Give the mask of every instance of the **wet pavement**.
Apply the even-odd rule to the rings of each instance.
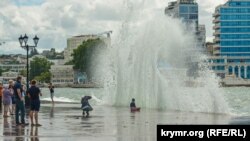
[[[202,113],[182,112],[170,111],[146,110],[142,109],[141,112],[131,113],[128,108],[120,108],[100,106],[94,106],[94,110],[91,112],[89,117],[82,117],[82,112],[80,108],[80,104],[59,104],[51,105],[53,104],[42,104],[41,110],[39,114],[39,121],[42,126],[40,127],[31,127],[30,125],[25,127],[19,126],[15,126],[14,120],[14,116],[6,118],[3,117],[1,112],[0,123],[2,127],[0,130],[0,140],[7,141],[57,141],[81,141],[79,140],[94,141],[152,141],[156,140],[156,128],[157,124],[231,124],[238,120],[243,121],[238,118],[234,118],[229,115],[212,114]],[[245,122],[246,118],[244,118],[244,124],[249,122]],[[26,114],[26,122],[28,118]]]

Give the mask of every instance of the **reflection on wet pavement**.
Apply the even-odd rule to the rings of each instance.
[[[130,113],[129,109],[125,108],[119,108],[99,106],[95,106],[89,117],[82,117],[82,112],[78,104],[55,104],[54,106],[50,104],[43,104],[39,113],[39,122],[43,125],[40,127],[36,127],[28,126],[24,127],[15,125],[14,116],[3,118],[1,112],[0,124],[4,128],[0,128],[0,140],[7,141],[51,141],[49,140],[58,141],[62,141],[66,140],[79,141],[83,140],[94,141],[151,141],[156,140],[156,128],[157,124],[229,124],[232,116],[226,115],[214,114],[182,112],[170,111],[166,112],[154,110],[141,110],[141,112],[135,113]],[[30,121],[29,120],[26,114],[26,121]]]

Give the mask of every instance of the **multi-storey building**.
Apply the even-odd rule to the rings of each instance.
[[[196,28],[198,25],[198,4],[193,0],[176,0],[178,1],[170,2],[168,6],[167,8],[166,6],[165,13],[166,14],[170,16],[181,18],[183,19],[185,23],[192,23],[196,24]]]
[[[201,50],[204,51],[206,47],[206,32],[205,25],[200,25],[199,24],[198,29],[196,33],[197,37],[197,45],[198,47],[202,47]]]
[[[203,53],[207,53],[205,52],[206,46],[205,47],[206,34],[205,25],[199,25],[198,7],[198,3],[194,0],[176,0],[178,1],[170,2],[168,6],[168,7],[165,8],[165,14],[174,18],[179,18],[185,23],[187,30],[192,32],[195,37],[195,44],[194,42],[195,47],[188,48],[188,50],[184,52],[192,52],[192,55],[190,56],[186,59],[188,66],[188,68],[187,75],[191,77],[196,77],[198,74],[198,68],[199,58],[198,54]]]
[[[95,39],[99,38],[103,40],[109,45],[110,45],[110,35],[112,32],[113,31],[109,31],[107,32],[102,33],[95,35],[84,35],[74,36],[70,38],[67,39],[67,47],[64,51],[64,57],[65,63],[68,62],[73,59],[72,54],[74,49],[75,49],[80,45],[81,45],[83,41],[86,41],[90,39]],[[101,36],[103,34],[107,34],[107,37]]]
[[[68,62],[74,58],[71,56],[73,52],[73,50],[77,48],[78,46],[82,44],[82,42],[87,40],[90,39],[94,39],[97,37],[93,35],[81,35],[79,36],[75,36],[67,39],[67,47],[64,51],[64,58],[65,62]]]
[[[2,70],[6,70],[14,72],[16,72],[20,73],[20,71],[25,70],[26,70],[26,64],[0,64],[0,69]]]
[[[51,82],[55,84],[73,84],[74,82],[74,74],[73,65],[52,65],[50,71],[52,75]]]
[[[194,1],[196,0],[176,0],[178,1],[170,2],[168,6],[168,7],[165,8],[165,14],[171,16],[175,18],[179,18],[187,25],[189,30],[193,30],[194,33],[196,37],[196,45],[198,50],[205,50],[205,45],[206,35],[205,25],[199,25],[198,6],[197,2]]]
[[[65,84],[82,83],[86,83],[87,81],[87,77],[85,72],[80,72],[76,70],[73,70],[73,66],[71,65],[53,65],[55,66],[51,66],[51,70],[50,70],[52,74],[52,82],[56,84]],[[78,46],[82,44],[82,42],[86,41],[90,39],[98,39],[98,38],[105,42],[107,46],[110,46],[111,42],[110,35],[112,32],[113,31],[108,31],[106,32],[101,33],[94,35],[84,35],[74,36],[70,38],[67,39],[67,47],[64,51],[64,63],[66,63],[72,60],[73,58],[72,54],[75,48],[76,50]],[[105,35],[107,36],[102,36]]]
[[[212,58],[213,64],[212,66],[214,71],[223,78],[228,75],[233,75],[239,78],[250,79],[250,0],[228,0],[225,4],[217,6],[213,15],[214,19],[213,21],[214,25],[213,29],[215,30],[213,35],[215,36],[214,40],[214,44],[213,55],[216,56]]]

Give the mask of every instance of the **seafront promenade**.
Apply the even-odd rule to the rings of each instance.
[[[246,124],[249,119],[248,118],[243,120],[236,118],[230,115],[216,114],[196,113],[188,112],[166,111],[167,112],[147,109],[142,109],[141,112],[131,114],[128,108],[122,108],[93,105],[94,111],[90,113],[90,117],[82,117],[80,108],[80,104],[73,104],[57,103],[53,106],[49,103],[43,103],[39,115],[39,121],[42,126],[40,127],[31,127],[30,125],[25,127],[15,126],[14,117],[3,118],[1,113],[0,122],[1,127],[0,130],[0,140],[7,141],[11,140],[22,141],[34,141],[32,140],[41,141],[81,141],[83,140],[94,141],[149,141],[156,140],[156,128],[157,124],[232,124],[232,122],[237,122],[241,121]],[[27,116],[26,119],[28,121]]]

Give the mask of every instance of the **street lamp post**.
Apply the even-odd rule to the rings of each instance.
[[[33,39],[34,43],[34,44],[35,45],[31,46],[27,44],[28,40],[28,36],[25,34],[23,37],[22,34],[19,38],[19,42],[21,47],[27,51],[27,57],[26,62],[27,60],[27,67],[26,65],[27,69],[26,84],[26,88],[28,91],[29,85],[29,55],[28,57],[29,53],[29,50],[34,48],[37,47],[37,46],[39,39],[36,35]]]

